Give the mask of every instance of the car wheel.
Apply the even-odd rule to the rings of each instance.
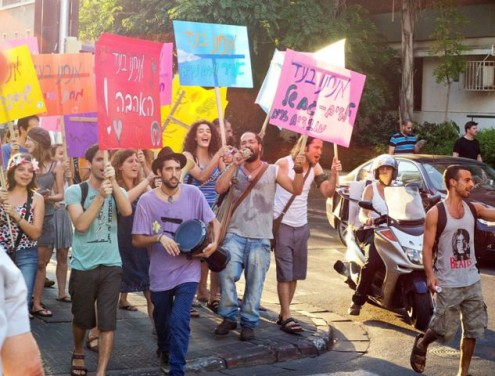
[[[337,232],[339,239],[344,246],[347,246],[346,242],[346,238],[348,229],[348,224],[340,220],[337,220],[336,227]]]

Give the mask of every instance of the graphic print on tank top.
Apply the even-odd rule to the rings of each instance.
[[[454,233],[452,237],[452,247],[455,261],[460,261],[469,260],[471,259],[470,238],[469,233],[466,229],[458,228]]]

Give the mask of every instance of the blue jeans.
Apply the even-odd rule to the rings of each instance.
[[[25,281],[27,288],[27,298],[28,308],[30,312],[32,308],[32,297],[34,286],[34,284],[38,266],[38,251],[36,246],[32,248],[28,248],[17,250],[15,254],[15,263],[20,270]]]
[[[223,318],[236,323],[240,314],[241,327],[254,328],[259,325],[259,311],[261,296],[266,275],[270,265],[270,251],[271,247],[269,239],[255,239],[245,238],[228,232],[221,247],[230,251],[231,258],[225,269],[219,273],[219,278],[221,289],[221,299],[218,312]],[[246,283],[242,303],[239,307],[236,288],[235,283],[240,279],[243,268]]]
[[[157,292],[151,291],[151,299],[154,306],[153,316],[158,340],[158,348],[161,352],[169,354],[169,360],[170,368],[169,375],[174,376],[183,376],[190,335],[190,311],[192,307],[192,303],[198,287],[198,283],[194,282],[190,282],[181,284],[170,290]]]

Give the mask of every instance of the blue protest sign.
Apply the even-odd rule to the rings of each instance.
[[[180,84],[186,86],[227,87],[252,88],[253,85],[247,28],[243,26],[201,23],[180,21],[173,21],[174,30],[178,60]]]

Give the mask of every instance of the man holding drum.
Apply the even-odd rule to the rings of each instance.
[[[168,147],[164,147],[153,162],[152,170],[161,180],[161,186],[142,195],[137,205],[133,227],[133,246],[147,248],[150,256],[150,285],[151,297],[154,307],[153,317],[157,334],[158,348],[157,352],[162,366],[169,367],[170,374],[183,376],[190,333],[190,312],[200,277],[200,258],[207,258],[216,251],[220,225],[202,193],[197,187],[190,185],[180,185],[181,170],[186,165],[186,158],[183,154],[175,153]],[[184,233],[184,226],[178,231],[182,224],[187,227],[191,220],[198,220],[207,225],[211,242],[205,241],[203,237],[198,237],[198,247],[181,247],[176,238],[176,232]],[[197,228],[194,224],[190,229],[192,238],[197,234]]]

